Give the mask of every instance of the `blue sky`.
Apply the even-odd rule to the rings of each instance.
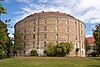
[[[85,23],[86,25],[86,37],[88,37],[92,36],[92,29],[95,29],[95,25],[99,23],[100,23],[100,0],[6,0],[3,2],[1,2],[3,5],[7,10],[8,14],[2,15],[2,19],[3,21],[7,19],[11,19],[10,25],[13,26],[14,26],[15,23],[20,20],[31,14],[43,11],[55,11],[55,12],[57,11],[62,12],[68,14],[70,14],[75,17],[79,19]],[[11,33],[10,36],[12,37],[13,35],[11,34],[14,32],[14,29],[9,28],[9,32]]]

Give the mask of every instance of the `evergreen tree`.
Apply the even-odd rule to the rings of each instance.
[[[96,26],[96,30],[93,30],[93,35],[95,39],[96,49],[98,55],[100,55],[100,24],[97,24]]]

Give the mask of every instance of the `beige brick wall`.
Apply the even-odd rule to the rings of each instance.
[[[72,53],[73,57],[75,54],[75,50],[77,47],[78,46],[80,49],[79,56],[85,56],[84,42],[85,34],[85,25],[81,22],[77,20],[72,18],[72,19],[67,17],[67,18],[65,16],[63,17],[58,16],[60,17],[55,16],[57,17],[53,16],[55,17],[51,16],[41,16],[43,17],[37,16],[35,16],[30,17],[18,22],[15,26],[15,30],[18,30],[23,33],[23,36],[26,36],[26,40],[23,41],[25,42],[27,47],[24,49],[31,49],[30,50],[35,49],[39,48],[37,47],[45,49],[44,44],[45,40],[46,42],[46,47],[50,42],[54,42],[56,45],[56,41],[58,41],[58,43],[63,42],[68,42],[66,41],[73,42],[74,44],[74,48],[75,48],[73,52]],[[38,34],[38,22],[39,24],[39,37]],[[44,31],[44,26],[46,26],[46,31]],[[33,34],[35,34],[35,39],[33,39]],[[46,34],[46,39],[44,38],[44,34]],[[35,47],[33,47],[33,42],[35,43]],[[46,18],[46,23],[43,21],[45,21],[44,18]],[[56,34],[58,34],[58,38],[57,39]],[[28,55],[27,52],[28,54],[27,50],[26,51],[26,55]],[[38,42],[38,36],[39,38],[39,45]],[[84,54],[80,54],[82,53],[82,50]],[[67,23],[66,24],[66,19],[67,19]],[[34,32],[34,28],[35,26],[35,30]],[[82,49],[82,45],[83,43],[83,47]],[[40,17],[39,19],[37,18]],[[25,32],[26,29],[26,34]],[[77,41],[76,39],[77,36]],[[68,38],[69,36],[69,40]],[[77,46],[76,45],[77,43]]]

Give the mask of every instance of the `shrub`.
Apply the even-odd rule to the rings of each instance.
[[[31,50],[31,56],[37,56],[38,54],[36,50]]]
[[[7,56],[5,51],[1,49],[0,50],[0,59],[5,58]]]
[[[74,48],[72,43],[66,42],[65,43],[63,42],[59,43],[58,45],[51,47],[50,47],[45,50],[44,49],[44,53],[48,56],[66,56],[66,54],[70,54],[68,53],[74,49],[72,48]]]
[[[92,55],[92,57],[96,57],[97,53],[95,52],[93,52],[89,55]]]
[[[55,48],[47,48],[49,49],[45,49],[44,52],[47,56],[54,56],[56,51],[55,52]]]

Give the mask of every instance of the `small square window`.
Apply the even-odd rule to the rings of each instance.
[[[44,42],[44,47],[46,47],[46,42]]]
[[[67,27],[66,26],[66,31],[69,32],[69,28]]]
[[[44,39],[46,39],[46,34],[44,34]]]
[[[44,18],[44,23],[46,23],[46,18]]]
[[[25,28],[24,33],[26,33],[26,29]]]
[[[35,42],[33,42],[33,47],[35,47]]]
[[[55,22],[58,23],[58,19],[56,17]]]
[[[58,39],[58,34],[56,34],[56,39]]]
[[[75,20],[75,26],[77,26],[77,22]]]
[[[44,31],[46,31],[47,30],[45,25],[44,27]]]
[[[26,35],[24,35],[24,40],[26,40]]]
[[[77,41],[77,37],[76,35],[76,39]]]
[[[67,33],[67,39],[69,39],[69,35]]]
[[[35,26],[33,29],[34,33],[35,31]]]
[[[35,39],[35,34],[33,34],[33,39]]]

